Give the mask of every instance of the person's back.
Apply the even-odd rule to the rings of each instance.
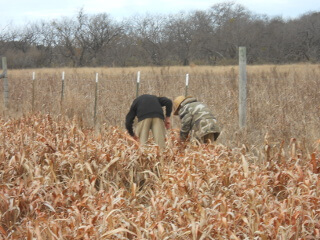
[[[170,117],[172,109],[172,101],[165,97],[159,97],[152,95],[145,94],[140,96],[134,100],[126,117],[126,127],[130,135],[137,139],[139,138],[141,144],[145,144],[147,142],[149,135],[149,131],[152,130],[153,136],[155,141],[161,148],[165,148],[165,128],[170,128]],[[134,134],[133,130],[133,122],[135,117],[139,118],[138,119],[138,123]],[[166,118],[164,115],[162,107],[165,106],[166,108]]]
[[[164,116],[161,104],[159,98],[153,95],[149,95],[145,94],[146,95],[142,95],[135,99],[133,104],[136,106],[136,109],[138,121],[140,121],[147,118],[153,118],[157,117],[163,119],[164,119]]]
[[[207,106],[201,102],[198,102],[195,98],[191,97],[181,97],[177,104],[175,114],[180,116],[181,121],[181,125],[180,136],[181,140],[185,140],[190,135],[190,139],[196,139],[201,142],[206,143],[210,141],[212,142],[216,140],[220,134],[220,130],[216,119]]]

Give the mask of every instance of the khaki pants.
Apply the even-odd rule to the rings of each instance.
[[[166,132],[165,127],[164,120],[163,120],[159,118],[148,118],[138,122],[135,132],[135,133],[139,138],[139,140],[142,145],[146,143],[148,141],[150,129],[152,131],[153,137],[156,144],[161,148],[165,148],[165,142]]]

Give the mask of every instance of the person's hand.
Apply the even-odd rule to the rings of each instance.
[[[165,125],[166,129],[170,129],[171,126],[170,117],[166,117],[165,120]]]
[[[139,138],[135,135],[134,134],[133,139],[138,142],[139,142]]]

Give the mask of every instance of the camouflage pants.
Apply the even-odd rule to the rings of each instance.
[[[216,141],[218,137],[220,134],[220,130],[216,123],[217,121],[214,119],[201,119],[196,122],[195,123],[192,129],[191,134],[191,139],[193,139],[193,138],[197,140],[201,143],[207,143]]]

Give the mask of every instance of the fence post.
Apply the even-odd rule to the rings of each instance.
[[[34,112],[34,106],[35,92],[35,72],[33,72],[32,77],[32,112]]]
[[[185,95],[187,98],[188,92],[189,78],[189,74],[186,74],[185,90]]]
[[[246,47],[239,47],[239,127],[242,128],[246,127],[246,114],[247,96],[247,83],[246,64]]]
[[[60,113],[62,113],[63,104],[64,94],[64,84],[65,72],[62,72],[61,87],[61,96],[60,109]]]
[[[140,81],[140,71],[138,71],[137,74],[136,91],[136,97],[140,96],[139,95],[139,91]]]
[[[9,90],[7,74],[7,61],[6,57],[2,57],[2,64],[3,72],[0,76],[1,76],[0,78],[3,78],[3,83],[4,91],[3,89],[4,99],[4,105],[6,110],[8,109],[9,97]]]
[[[95,95],[94,110],[94,126],[96,126],[96,122],[97,110],[97,100],[98,96],[97,98],[98,90],[98,73],[96,73],[95,89]]]

